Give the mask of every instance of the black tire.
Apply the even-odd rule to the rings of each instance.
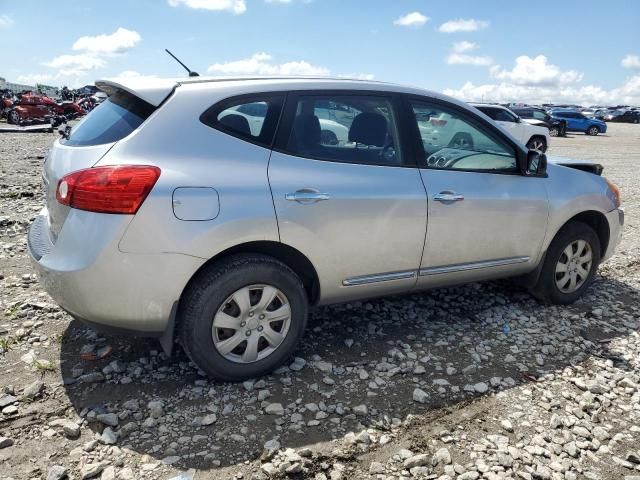
[[[7,120],[9,124],[11,124],[20,125],[21,121],[20,115],[16,110],[12,110],[8,112],[7,116]]]
[[[281,365],[291,356],[303,335],[308,315],[308,301],[305,289],[299,277],[287,266],[274,258],[258,254],[243,254],[229,257],[198,273],[188,286],[181,299],[177,317],[179,337],[184,349],[192,361],[207,374],[217,379],[225,381],[240,381],[261,376],[269,373]],[[238,363],[224,357],[215,347],[212,335],[213,320],[218,309],[233,293],[242,288],[254,284],[271,284],[285,294],[289,302],[291,310],[291,323],[283,341],[269,356],[251,363]]]
[[[600,131],[599,127],[595,126],[591,126],[593,127],[589,127],[586,132],[587,135],[596,136],[600,133]]]
[[[547,303],[566,305],[576,301],[590,285],[597,271],[601,257],[601,247],[599,239],[595,231],[588,225],[581,222],[575,221],[567,224],[559,231],[548,248],[537,284],[533,287],[532,292],[537,298]],[[592,262],[587,278],[578,289],[570,293],[562,292],[558,287],[556,281],[556,266],[560,260],[565,249],[576,240],[585,240],[591,248]]]
[[[633,123],[636,124],[640,123],[640,120],[636,118],[636,119],[633,120]]]
[[[537,143],[541,143],[542,145],[541,147],[537,149],[538,150],[542,152],[542,153],[546,152],[547,148],[547,145],[546,138],[539,136],[533,136],[528,142],[526,146],[530,150],[536,150],[534,147]]]
[[[560,135],[560,131],[559,127],[555,126],[551,126],[549,129],[549,135],[552,137],[557,137]]]

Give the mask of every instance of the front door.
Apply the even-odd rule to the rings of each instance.
[[[514,148],[501,137],[492,131],[493,127],[461,110],[450,108],[443,104],[414,98],[410,103],[411,112],[417,123],[423,149],[420,170],[428,195],[428,228],[418,283],[419,287],[460,283],[521,273],[531,270],[538,260],[547,224],[548,204],[544,178],[520,176]],[[449,128],[438,136],[423,134],[427,130],[420,122],[429,122],[429,118],[437,118],[437,124],[446,124]],[[463,135],[471,141],[463,148],[451,143],[452,138]]]
[[[405,165],[406,155],[399,142],[399,127],[392,97],[343,92],[338,94],[290,95],[275,149],[272,153],[268,170],[281,241],[299,250],[311,261],[318,273],[322,302],[327,303],[410,290],[415,284],[424,244],[427,215],[426,193],[418,169]],[[353,115],[343,115],[347,111]]]

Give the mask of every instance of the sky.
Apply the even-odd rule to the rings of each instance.
[[[9,81],[75,87],[91,84],[101,78],[142,76],[177,77],[185,73],[163,50],[168,47],[191,68],[203,75],[307,75],[351,77],[387,81],[431,89],[470,101],[574,102],[584,104],[640,104],[640,0],[436,0],[112,0],[106,1],[89,0],[0,0],[0,75]]]

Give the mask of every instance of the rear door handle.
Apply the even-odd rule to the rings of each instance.
[[[464,195],[455,192],[449,191],[444,191],[434,195],[433,200],[445,203],[448,202],[455,202],[464,200]]]
[[[329,200],[330,198],[329,194],[320,192],[315,190],[307,189],[302,189],[295,192],[285,194],[285,200],[290,201],[294,201],[303,204],[308,204],[315,203],[321,201]]]

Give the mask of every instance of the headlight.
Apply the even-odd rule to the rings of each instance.
[[[614,184],[612,182],[605,178],[605,182],[606,181],[609,188],[607,195],[614,203],[616,207],[620,207],[621,203],[621,196],[619,188]]]

